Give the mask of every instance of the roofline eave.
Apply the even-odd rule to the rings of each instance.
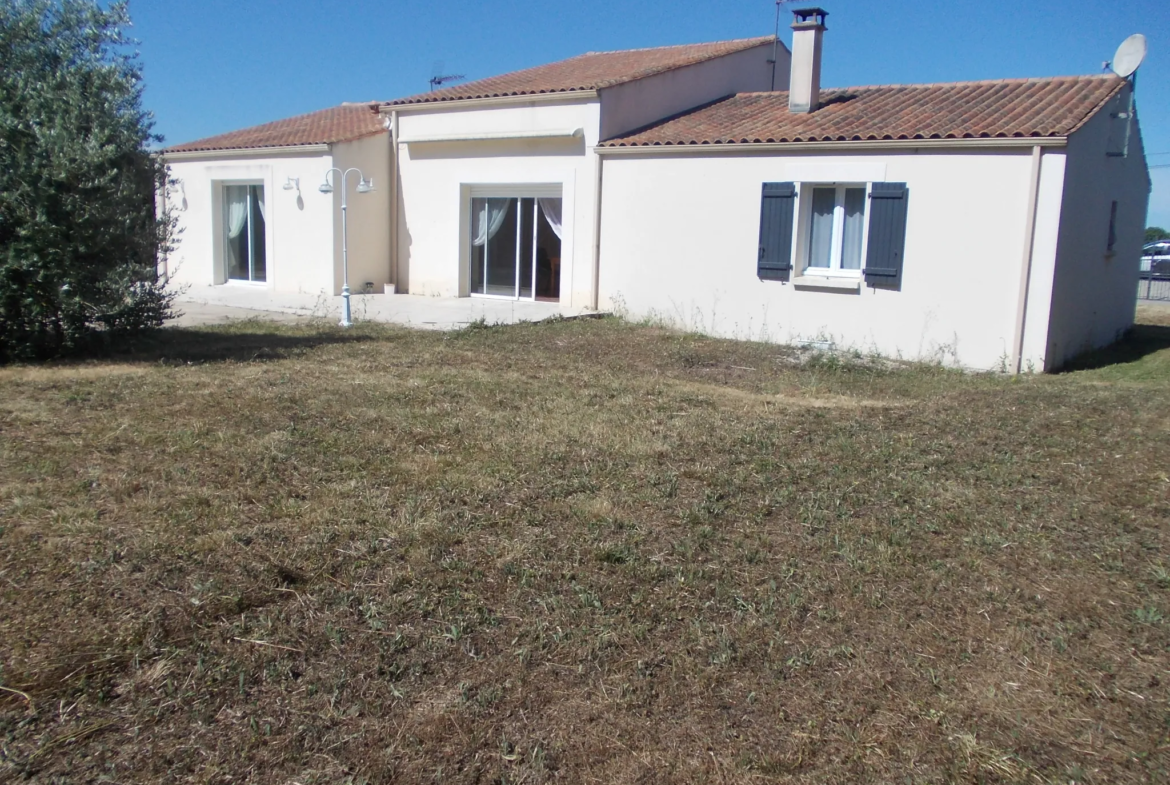
[[[432,101],[407,104],[383,104],[379,106],[379,113],[386,115],[396,112],[413,112],[470,109],[532,103],[584,103],[598,100],[601,91],[594,89],[587,90],[570,90],[541,93]]]
[[[154,154],[167,161],[179,161],[222,158],[273,157],[296,155],[318,155],[330,153],[331,143],[312,144],[202,150],[160,151]]]
[[[644,155],[686,155],[797,152],[854,151],[878,150],[1004,148],[1061,147],[1067,146],[1067,136],[1047,136],[1043,137],[966,138],[932,139],[865,140],[774,143],[701,143],[612,146],[595,146],[593,151],[599,155],[627,156]]]

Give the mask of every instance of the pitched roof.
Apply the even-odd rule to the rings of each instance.
[[[378,114],[378,103],[347,104],[226,133],[166,148],[161,152],[168,153],[312,145],[349,141],[384,132],[383,118]]]
[[[471,99],[521,95],[597,90],[643,78],[770,43],[774,40],[772,36],[695,44],[606,52],[591,52],[561,61],[487,78],[389,102],[390,106],[445,102]]]
[[[788,111],[788,92],[737,94],[601,143],[603,147],[817,142],[840,141],[1040,137],[1063,137],[1075,131],[1125,84],[1125,80],[1112,75],[863,87],[822,90],[820,108],[804,115]]]

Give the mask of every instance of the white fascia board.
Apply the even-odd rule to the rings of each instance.
[[[791,143],[740,143],[649,145],[617,147],[597,146],[593,148],[595,154],[608,156],[667,155],[696,155],[762,153],[864,151],[877,151],[931,149],[968,149],[975,148],[988,149],[1019,148],[1030,149],[1037,146],[1048,148],[1063,147],[1067,145],[1067,137],[1011,137],[1007,138],[983,138],[839,141]]]
[[[399,142],[405,144],[505,140],[530,139],[551,139],[574,138],[583,136],[584,129],[580,127],[571,129],[559,129],[524,131],[479,132],[455,134],[444,134],[414,137],[400,137]]]
[[[157,156],[167,161],[179,161],[228,158],[258,158],[276,156],[327,154],[330,150],[330,144],[313,144],[249,148],[238,148],[218,150],[210,150],[167,152],[158,152]]]
[[[597,90],[568,91],[454,100],[426,102],[397,105],[381,105],[378,112],[388,115],[395,113],[473,109],[521,104],[542,103],[585,102],[598,100],[599,94]]]

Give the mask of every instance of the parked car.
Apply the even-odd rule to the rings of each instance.
[[[1142,279],[1152,278],[1157,280],[1170,279],[1170,238],[1145,244],[1143,248],[1143,254],[1141,258],[1140,275]]]

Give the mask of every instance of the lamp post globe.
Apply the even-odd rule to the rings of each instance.
[[[326,172],[324,181],[318,190],[323,194],[333,194],[334,188],[329,176],[336,172],[341,178],[341,208],[343,242],[342,251],[343,272],[342,303],[342,317],[339,325],[344,328],[349,328],[353,324],[351,316],[350,290],[348,276],[347,210],[347,188],[348,176],[355,172],[360,179],[356,188],[357,193],[368,193],[374,190],[372,178],[368,180],[358,168],[350,168],[343,171],[335,167]]]

